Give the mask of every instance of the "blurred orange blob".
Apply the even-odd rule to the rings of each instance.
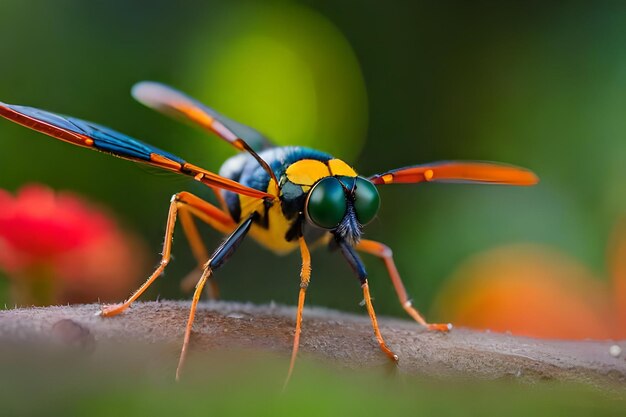
[[[47,187],[39,185],[24,186],[15,196],[0,189],[0,269],[10,278],[13,301],[21,305],[42,305],[102,301],[114,301],[125,297],[135,285],[142,272],[145,259],[145,250],[136,238],[120,230],[111,216],[75,195],[62,192],[57,193]]]
[[[498,331],[509,331],[517,335],[545,338],[576,339],[602,339],[626,337],[626,318],[624,314],[623,298],[617,295],[619,284],[623,286],[624,276],[614,275],[615,288],[611,288],[607,282],[597,278],[583,265],[549,247],[538,245],[511,245],[488,251],[472,258],[459,268],[437,298],[435,306],[438,316],[459,326]]]

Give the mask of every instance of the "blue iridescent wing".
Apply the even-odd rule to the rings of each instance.
[[[257,198],[273,198],[269,194],[247,187],[191,164],[172,154],[106,127],[79,119],[61,115],[34,108],[7,104],[0,102],[0,116],[22,125],[50,136],[78,146],[89,148],[114,155],[123,158],[159,167],[168,170],[191,176],[208,185],[213,186]]]

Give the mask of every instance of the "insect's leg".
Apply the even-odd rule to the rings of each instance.
[[[184,337],[183,344],[176,372],[176,379],[178,382],[186,358],[192,326],[195,318],[195,312],[203,289],[212,272],[211,268],[207,267],[203,271],[201,276],[196,285],[193,297]]]
[[[226,234],[230,233],[237,225],[226,212],[219,209],[195,196],[190,195],[185,199],[194,204],[187,203],[179,205],[178,216],[184,233],[190,245],[192,252],[198,263],[198,267],[184,278],[181,282],[181,288],[185,291],[191,291],[198,280],[196,273],[201,273],[202,269],[209,258],[208,252],[201,238],[193,218],[198,218],[219,232]],[[211,279],[209,297],[215,299],[219,297],[219,290],[216,281]],[[196,207],[201,205],[204,209],[202,211]]]
[[[381,243],[375,241],[363,239],[356,247],[357,250],[373,255],[383,260],[402,306],[407,313],[416,321],[430,330],[443,331],[448,331],[452,328],[451,324],[431,324],[427,323],[420,313],[412,306],[412,303],[408,296],[393,259],[393,255],[391,249],[387,246]]]
[[[228,237],[215,251],[204,267],[203,273],[196,286],[193,297],[180,357],[176,373],[176,379],[179,379],[185,360],[187,353],[193,323],[198,302],[205,284],[215,270],[222,266],[232,255],[239,246],[247,234],[256,215],[255,213],[237,227]]]
[[[371,299],[367,277],[367,273],[361,260],[358,255],[350,245],[342,241],[338,243],[343,255],[357,275],[362,287],[365,305],[369,314],[374,332],[376,338],[382,351],[394,362],[398,362],[398,357],[386,344],[381,334]]]
[[[232,221],[229,216],[207,202],[187,192],[181,192],[172,197],[169,210],[163,247],[161,261],[156,269],[144,283],[126,300],[122,304],[104,306],[99,314],[106,317],[117,315],[127,309],[163,272],[170,260],[171,256],[171,252],[172,238],[177,217],[178,212],[184,207],[188,208],[212,226],[221,224],[223,229],[227,223]]]
[[[222,190],[220,188],[210,186],[212,187],[210,187],[214,194],[220,206],[224,212],[228,212],[228,207],[226,201],[223,196],[222,194]]]
[[[303,309],[305,301],[306,290],[308,287],[310,281],[311,271],[311,260],[310,253],[304,238],[302,235],[299,239],[300,250],[302,259],[302,263],[300,275],[300,289],[297,309],[296,324],[291,358],[288,373],[285,382],[285,388],[291,377],[294,367],[299,347]]]
[[[207,249],[200,236],[199,232],[192,216],[189,211],[179,209],[178,216],[183,230],[195,258],[198,263],[197,267],[181,280],[180,287],[185,292],[191,291],[197,283],[197,274],[202,273],[204,265],[209,258]],[[213,279],[210,283],[209,297],[212,299],[217,299],[219,295],[219,290],[215,281]]]

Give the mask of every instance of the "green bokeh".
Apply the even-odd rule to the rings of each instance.
[[[495,160],[526,166],[540,174],[542,184],[532,189],[455,185],[391,186],[382,188],[380,215],[367,227],[365,237],[385,242],[392,248],[410,294],[420,309],[426,311],[442,283],[466,257],[504,243],[525,242],[547,243],[589,265],[598,276],[605,276],[605,247],[613,225],[626,211],[626,10],[621,2],[516,3],[506,2],[341,2],[329,0],[290,2],[146,2],[61,0],[44,2],[5,0],[0,2],[0,101],[39,107],[103,123],[215,171],[232,150],[218,139],[160,116],[134,103],[127,94],[134,83],[146,79],[162,81],[184,90],[226,114],[263,131],[280,144],[307,145],[334,153],[367,175],[410,164],[453,159]],[[276,368],[247,370],[238,362],[218,372],[215,363],[196,367],[198,375],[177,386],[171,380],[177,346],[172,357],[149,368],[104,364],[104,372],[62,362],[17,362],[9,355],[1,365],[0,413],[67,414],[111,415],[119,408],[139,414],[290,415],[624,415],[624,401],[587,389],[542,384],[528,387],[500,380],[495,384],[450,384],[424,379],[395,379],[372,375],[339,374],[299,362],[293,389],[280,399],[274,395],[287,366],[281,357]],[[170,196],[185,189],[208,197],[210,193],[199,184],[171,175],[158,175],[130,163],[70,146],[0,120],[0,188],[14,190],[32,181],[79,193],[115,212],[123,226],[145,238],[157,263]],[[299,256],[274,257],[249,240],[216,276],[225,299],[295,304],[298,292]],[[313,274],[306,303],[365,313],[359,305],[362,295],[349,267],[337,253],[313,252]],[[144,298],[183,298],[178,283],[196,265],[181,234],[176,232],[173,263]],[[381,263],[364,255],[378,314],[404,315]],[[219,245],[220,234],[202,229],[209,248]],[[7,279],[0,286],[6,300]]]
[[[170,370],[150,348],[147,355],[141,355],[143,361],[133,360],[124,355],[96,360],[81,356],[70,362],[62,357],[22,358],[0,362],[0,399],[3,415],[20,415],[108,416],[122,414],[160,416],[182,415],[253,416],[379,416],[383,415],[452,416],[622,416],[626,407],[623,391],[603,392],[587,387],[546,381],[535,385],[524,384],[514,380],[504,380],[496,382],[422,378],[395,374],[382,369],[373,371],[339,370],[329,364],[301,360],[287,390],[281,393],[285,364],[283,358],[256,356],[240,352],[221,353],[212,351],[213,360],[196,358],[188,363],[189,369],[181,383],[172,382]],[[46,363],[43,359],[53,359]]]
[[[187,72],[196,86],[196,94],[222,112],[263,132],[276,144],[307,146],[329,152],[347,160],[354,160],[361,150],[365,137],[367,118],[367,105],[365,87],[360,68],[352,49],[338,29],[323,16],[308,8],[287,3],[271,4],[249,4],[243,7],[228,7],[220,12],[214,20],[218,24],[199,27],[188,49],[189,55]],[[207,153],[213,153],[215,148],[211,142],[206,145]]]
[[[587,264],[600,277],[605,276],[605,249],[612,227],[626,211],[626,120],[623,116],[626,105],[626,11],[616,3],[506,6],[498,3],[471,6],[461,2],[390,2],[384,6],[338,2],[206,2],[189,5],[157,0],[149,8],[137,3],[64,1],[35,3],[9,0],[0,3],[0,100],[31,105],[99,122],[147,141],[215,172],[233,149],[213,136],[163,117],[133,102],[128,93],[133,83],[143,79],[159,80],[184,90],[226,114],[263,131],[280,144],[309,145],[338,155],[366,175],[402,166],[446,159],[496,160],[529,167],[539,174],[542,182],[534,189],[438,184],[382,187],[380,215],[365,229],[365,237],[386,242],[394,251],[399,269],[419,308],[426,311],[444,279],[469,255],[507,242],[547,243]],[[185,189],[210,198],[205,187],[174,175],[158,175],[130,163],[50,140],[39,134],[0,120],[0,187],[12,190],[34,181],[79,193],[114,210],[124,227],[145,237],[157,263],[170,195]],[[296,303],[298,287],[299,256],[274,257],[252,242],[247,242],[217,276],[226,299]],[[359,284],[338,253],[313,252],[313,274],[307,302],[361,312]],[[196,265],[180,232],[176,233],[173,264],[146,297],[182,298],[178,281]],[[364,256],[379,313],[403,314],[383,267],[374,259]],[[209,248],[219,244],[219,234],[203,228]]]

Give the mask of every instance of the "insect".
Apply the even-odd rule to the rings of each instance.
[[[310,245],[326,244],[340,252],[358,277],[375,336],[381,349],[392,361],[397,362],[398,357],[386,344],[381,334],[371,299],[366,270],[358,252],[374,255],[384,262],[402,307],[416,321],[430,330],[446,332],[451,328],[446,324],[429,324],[412,305],[393,260],[391,249],[382,243],[362,238],[363,227],[376,217],[381,203],[377,187],[386,184],[432,182],[466,182],[526,186],[536,184],[538,179],[531,171],[509,165],[481,162],[440,162],[395,169],[368,177],[361,176],[347,163],[324,152],[299,146],[275,146],[256,130],[229,119],[185,94],[163,84],[145,81],[135,85],[131,93],[138,101],[165,114],[191,122],[215,134],[242,152],[228,159],[217,174],[208,171],[167,152],[97,124],[33,108],[0,103],[0,116],[69,143],[189,176],[211,188],[217,197],[218,206],[188,192],[176,193],[170,201],[161,261],[156,269],[140,287],[123,303],[101,307],[100,315],[108,317],[123,313],[161,275],[170,261],[174,225],[179,221],[201,269],[193,296],[176,375],[178,380],[184,364],[198,302],[208,279],[232,256],[247,234],[271,251],[281,254],[299,249],[302,261],[294,337],[287,381],[292,374],[298,350],[305,297],[311,275]],[[227,236],[210,256],[196,226],[195,220],[202,221]]]

